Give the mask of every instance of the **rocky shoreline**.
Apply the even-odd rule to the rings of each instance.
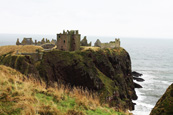
[[[138,82],[141,82],[146,81],[142,78],[138,78],[142,76],[142,74],[135,71],[132,72],[133,80],[134,80]],[[141,88],[143,87],[139,84],[135,82],[134,81],[135,88]]]

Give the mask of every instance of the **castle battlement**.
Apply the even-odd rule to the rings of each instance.
[[[74,35],[78,35],[79,34],[78,30],[69,30],[71,31],[67,30],[68,31],[63,30],[63,33],[58,33],[61,34],[65,34]]]

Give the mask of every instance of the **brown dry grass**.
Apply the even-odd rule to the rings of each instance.
[[[0,46],[0,56],[7,53],[12,52],[14,53],[12,54],[16,54],[17,50],[18,50],[19,53],[32,53],[36,51],[36,49],[38,49],[42,50],[43,48],[41,46],[27,45],[10,45],[8,46]]]
[[[89,91],[88,89],[84,89],[79,87],[74,87],[72,91],[71,93],[70,91],[70,95],[76,98],[76,103],[79,103],[77,104],[82,105],[87,108],[88,107],[90,108],[88,109],[94,110],[101,105],[99,99],[99,95],[98,97],[97,93]]]
[[[81,51],[84,51],[90,49],[94,51],[96,51],[100,50],[100,47],[96,47],[88,46],[82,46],[80,47]]]
[[[84,113],[81,111],[73,109],[66,112],[62,112],[56,108],[58,107],[58,104],[56,104],[62,100],[68,100],[65,98],[69,97],[74,98],[77,105],[82,107],[88,110],[89,109],[94,110],[98,107],[100,107],[99,97],[98,97],[96,93],[91,92],[85,89],[74,87],[76,88],[67,87],[69,86],[64,86],[63,84],[59,85],[54,84],[54,88],[50,87],[51,88],[46,89],[46,84],[43,82],[41,83],[33,79],[29,79],[25,76],[19,72],[9,67],[4,66],[0,64],[0,114],[10,114],[14,111],[19,109],[21,114],[35,115],[36,114],[69,114],[70,111],[76,112],[81,114],[82,115]],[[37,93],[43,94],[44,97],[48,96],[53,97],[54,101],[51,100],[47,101],[47,105],[38,98],[36,97]],[[2,107],[11,108],[7,110]],[[13,102],[12,104],[10,103]],[[7,104],[9,103],[10,105]]]

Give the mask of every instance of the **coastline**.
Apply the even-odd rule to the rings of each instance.
[[[161,81],[157,80],[157,77],[149,74],[144,73],[142,77],[142,78],[146,80],[143,82],[139,82],[141,83],[137,82],[144,88],[138,89],[137,87],[135,90],[138,97],[138,99],[137,100],[133,100],[134,103],[136,103],[135,108],[135,110],[131,111],[133,114],[134,115],[149,115],[151,111],[154,107],[157,101],[163,94],[161,92],[160,94],[156,94],[152,93],[154,89],[152,88],[154,87],[149,88],[150,86],[149,84],[157,83],[157,82],[161,84],[166,87],[170,85],[171,83],[172,82],[165,81]],[[163,92],[164,94],[164,89]],[[149,93],[144,93],[147,92]]]

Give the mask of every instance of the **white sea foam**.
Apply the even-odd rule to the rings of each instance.
[[[145,72],[142,77],[142,78],[146,80],[143,82],[137,82],[144,88],[139,89],[135,89],[136,93],[138,97],[138,99],[133,101],[135,104],[136,102],[135,109],[135,110],[131,112],[135,115],[149,115],[152,109],[157,101],[160,97],[161,96],[160,91],[163,85],[167,87],[167,86],[171,84],[171,82],[167,81],[160,80],[159,77],[153,75],[147,74],[149,73],[145,74]]]
[[[165,81],[160,81],[164,84],[171,85],[171,82]]]
[[[151,113],[148,111],[136,111],[131,113],[133,113],[133,115],[149,115]]]
[[[152,92],[153,88],[151,88],[151,85],[158,80],[153,79],[157,77],[152,75],[147,74],[143,74],[142,78],[146,80],[143,82],[139,82],[141,83],[137,82],[144,88],[140,89],[135,89],[136,93],[138,97],[138,99],[133,101],[135,104],[136,102],[135,109],[135,110],[131,112],[135,115],[149,115],[149,114],[151,110],[151,109],[155,106],[149,103],[145,103],[145,101],[144,101],[147,97],[145,93],[151,90]]]

